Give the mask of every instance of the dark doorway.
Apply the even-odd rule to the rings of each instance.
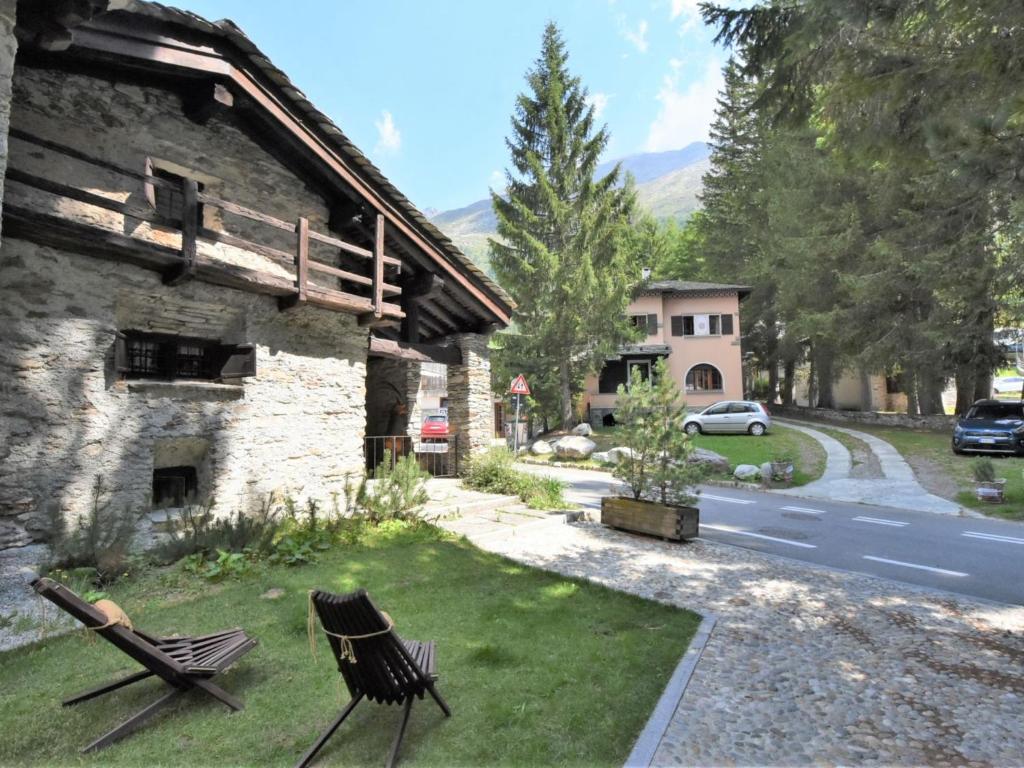
[[[153,509],[159,509],[171,507],[175,508],[182,507],[194,503],[198,488],[198,480],[196,468],[192,466],[180,466],[154,469],[153,476]]]

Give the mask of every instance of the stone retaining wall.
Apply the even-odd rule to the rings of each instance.
[[[17,48],[17,41],[14,33],[16,0],[0,0],[0,209],[2,209],[4,189],[4,180],[7,163],[8,149],[8,131],[11,107],[13,70]]]
[[[784,418],[837,421],[842,423],[888,426],[892,426],[923,430],[946,431],[951,430],[957,417],[946,415],[917,416],[895,413],[883,413],[868,411],[852,411],[794,406],[789,407],[773,404],[768,406],[772,415]]]

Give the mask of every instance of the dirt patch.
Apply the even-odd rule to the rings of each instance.
[[[943,467],[940,463],[926,457],[904,453],[903,456],[911,467],[918,481],[928,492],[946,499],[955,500],[961,488],[947,468]]]
[[[884,475],[878,458],[866,443],[854,438],[849,438],[851,443],[848,447],[851,453],[852,461],[851,478],[862,479],[882,479]]]

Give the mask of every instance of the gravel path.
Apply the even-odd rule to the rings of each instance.
[[[831,570],[704,541],[681,545],[625,534],[591,523],[519,530],[515,536],[481,540],[478,545],[514,559],[718,617],[718,623],[655,756],[655,765],[1023,765],[1024,757],[1024,608],[982,603],[870,577]]]

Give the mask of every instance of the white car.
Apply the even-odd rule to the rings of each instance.
[[[711,405],[699,412],[687,415],[684,424],[684,431],[690,435],[709,433],[745,433],[755,436],[764,435],[771,426],[771,417],[766,408],[760,403],[752,401],[721,401]]]
[[[1024,386],[1024,376],[1005,376],[993,379],[993,395],[997,397],[1004,394],[1020,395]]]

